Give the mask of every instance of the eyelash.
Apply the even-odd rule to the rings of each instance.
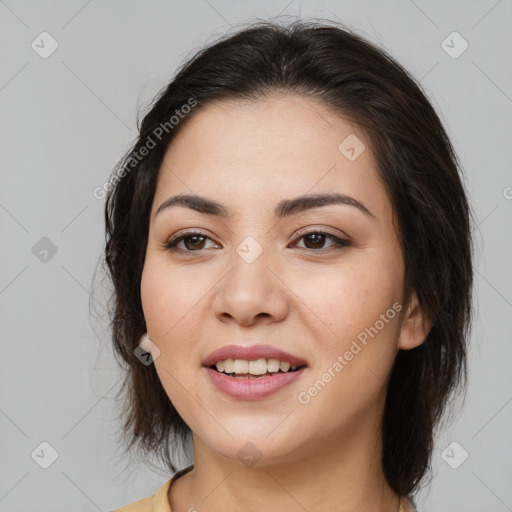
[[[301,249],[318,253],[322,253],[329,252],[333,250],[343,250],[353,245],[349,239],[342,239],[328,232],[317,230],[305,231],[307,232],[300,231],[295,234],[298,235],[298,241],[312,234],[322,235],[334,242],[334,245],[321,249],[309,249],[306,247],[301,247]],[[201,231],[191,231],[182,234],[169,240],[163,244],[163,248],[169,252],[198,253],[202,252],[205,249],[194,250],[180,249],[176,247],[180,242],[188,238],[191,238],[198,235],[207,239],[211,240],[211,238]]]

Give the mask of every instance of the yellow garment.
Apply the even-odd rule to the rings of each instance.
[[[154,496],[145,498],[111,512],[172,512],[170,506],[168,499],[168,491],[171,484],[176,479],[189,471],[193,468],[193,464],[180,470],[176,473],[164,484],[157,490]]]
[[[168,491],[171,483],[179,477],[188,472],[193,468],[192,464],[174,474],[171,479],[161,486],[156,492],[154,496],[148,497],[111,512],[172,512],[168,500]],[[400,502],[400,507],[398,512],[417,512],[411,501],[403,497]]]

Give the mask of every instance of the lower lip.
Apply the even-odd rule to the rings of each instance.
[[[208,367],[204,367],[207,372],[210,379],[217,389],[230,396],[235,398],[248,400],[265,398],[273,393],[294,382],[302,376],[307,367],[304,367],[294,372],[286,373],[277,373],[271,376],[248,379],[230,377],[223,373],[218,372]]]

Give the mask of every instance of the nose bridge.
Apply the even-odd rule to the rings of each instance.
[[[265,248],[253,237],[249,236],[240,243],[233,252],[230,263],[231,268],[223,280],[215,301],[215,314],[224,318],[231,317],[244,324],[248,324],[254,322],[258,316],[277,321],[282,320],[287,311],[288,304],[285,292],[271,270],[272,266],[271,249]]]

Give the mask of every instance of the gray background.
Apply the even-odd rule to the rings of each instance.
[[[93,313],[89,315],[92,276],[103,246],[103,201],[93,198],[93,189],[104,184],[112,168],[136,136],[136,110],[166,84],[179,64],[204,44],[252,19],[278,16],[339,19],[390,52],[421,81],[445,125],[465,169],[470,198],[479,224],[475,232],[477,255],[475,318],[470,353],[470,382],[466,400],[436,442],[431,486],[420,493],[419,512],[512,512],[512,386],[511,357],[512,279],[509,267],[511,246],[512,188],[510,137],[512,130],[512,89],[511,54],[512,2],[508,0],[441,1],[411,0],[311,1],[267,0],[255,2],[219,0],[165,1],[106,1],[96,0],[48,1],[0,0],[0,55],[1,161],[0,218],[2,233],[0,292],[2,346],[0,412],[1,453],[0,511],[105,511],[151,495],[171,475],[139,465],[123,455],[116,441],[117,423],[114,396],[121,378],[110,350],[100,292],[93,293]],[[452,441],[461,445],[448,453],[452,464],[460,462],[463,448],[470,456],[455,470],[441,456]],[[46,31],[59,43],[56,51],[45,59],[30,46],[34,40],[40,52],[51,49],[51,41],[42,32]],[[50,462],[52,450],[39,445],[46,440],[59,455],[47,470],[38,465]],[[447,36],[456,30],[470,46],[455,59],[464,41]]]

